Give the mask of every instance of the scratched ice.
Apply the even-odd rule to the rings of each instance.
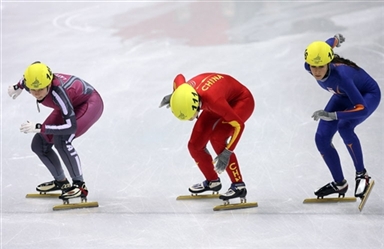
[[[356,129],[363,146],[366,165],[376,184],[363,212],[357,210],[358,203],[318,204],[302,204],[303,199],[313,196],[313,191],[332,179],[314,144],[315,122],[310,118],[313,111],[322,108],[329,97],[303,69],[303,49],[314,40],[323,40],[339,32],[345,35],[346,41],[336,52],[356,62],[371,74],[380,84],[384,85],[384,6],[383,2],[303,2],[281,1],[277,3],[232,1],[218,2],[86,2],[65,2],[39,3],[1,1],[1,248],[235,248],[382,248],[384,244],[383,220],[384,216],[383,127],[384,110],[382,104],[371,118]],[[260,207],[242,210],[214,212],[212,207],[222,203],[218,200],[176,201],[178,195],[188,194],[188,186],[204,179],[188,153],[187,143],[193,123],[177,121],[168,109],[159,109],[158,105],[163,96],[171,92],[174,75],[182,73],[188,78],[208,70],[231,74],[248,86],[255,96],[257,107],[236,150],[248,191],[248,202],[257,201]],[[95,86],[105,99],[105,112],[99,122],[74,143],[81,157],[85,179],[90,191],[89,201],[99,201],[100,208],[52,212],[52,206],[61,202],[54,199],[26,199],[24,194],[33,192],[37,184],[51,179],[49,173],[30,149],[31,136],[19,133],[19,125],[26,120],[41,122],[51,111],[45,107],[38,114],[34,99],[25,92],[14,101],[7,96],[7,86],[17,82],[28,64],[38,59],[49,64],[53,71],[78,75]],[[349,196],[353,195],[354,173],[352,162],[340,138],[337,134],[333,142],[340,152],[345,175],[350,183]],[[225,190],[230,184],[227,175],[221,175]]]

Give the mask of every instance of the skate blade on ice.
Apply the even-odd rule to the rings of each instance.
[[[329,197],[326,197],[322,198],[310,198],[304,199],[303,203],[323,203],[340,202],[356,202],[357,198],[355,197],[333,197],[335,198]]]
[[[66,210],[71,209],[86,208],[97,207],[99,206],[98,202],[82,202],[80,203],[72,203],[57,205],[53,207],[53,210]]]
[[[227,204],[219,205],[214,207],[213,209],[214,211],[225,210],[243,209],[246,208],[258,207],[258,203],[256,202],[248,202],[250,203],[244,202],[246,203],[241,203]]]
[[[60,193],[53,193],[45,192],[42,192],[38,193],[30,193],[26,195],[26,198],[55,198],[60,196],[62,194]]]
[[[196,194],[186,195],[182,195],[177,197],[176,200],[185,200],[202,199],[217,199],[219,198],[219,194],[217,193],[213,194]]]
[[[369,196],[374,185],[374,181],[372,180],[370,183],[366,193],[365,193],[364,197],[361,198],[361,202],[358,208],[360,212],[362,211],[367,200]]]

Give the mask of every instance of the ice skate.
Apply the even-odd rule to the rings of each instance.
[[[195,184],[189,188],[189,190],[192,194],[196,194],[201,193],[207,191],[213,191],[213,194],[218,194],[218,191],[220,191],[222,186],[220,181],[220,177],[216,180],[211,181],[205,180],[204,182]]]
[[[176,198],[178,200],[182,200],[203,199],[212,198],[216,198],[220,197],[218,192],[221,188],[222,186],[220,181],[220,177],[216,180],[211,181],[205,180],[204,182],[195,184],[190,187],[189,190],[191,193],[191,195],[181,195]],[[207,191],[212,191],[212,194],[199,194],[205,192]]]
[[[242,182],[238,183],[232,183],[231,186],[226,193],[222,194],[219,198],[223,200],[224,200],[225,203],[229,203],[229,201],[227,200],[240,197],[241,201],[241,203],[246,202],[245,197],[247,193],[247,191],[244,183]]]
[[[246,200],[247,191],[244,183],[243,182],[239,183],[232,183],[230,188],[229,188],[227,192],[218,197],[224,201],[223,205],[214,206],[213,211],[226,210],[241,209],[246,208],[257,207],[259,203],[255,202],[251,202],[247,203]],[[229,199],[240,198],[240,203],[236,203],[232,204],[229,203]]]
[[[339,196],[339,198],[344,197],[348,189],[348,184],[346,180],[345,179],[340,183],[332,182],[327,184],[316,191],[313,193],[318,197],[316,198],[321,199],[325,196],[332,194],[338,194]]]
[[[59,198],[63,200],[63,204],[61,205],[57,205],[53,207],[53,210],[62,210],[71,209],[84,208],[97,207],[99,206],[98,202],[88,202],[87,200],[88,190],[84,182],[80,181],[74,181],[71,188],[67,189],[64,190],[62,194]],[[77,198],[80,197],[82,202],[78,203],[69,203],[69,199]]]
[[[86,202],[87,200],[86,198],[88,194],[88,190],[84,182],[80,181],[74,181],[71,187],[64,190],[63,191],[62,195],[59,198],[63,200],[64,204],[68,204],[69,203],[69,199],[80,197],[82,202]]]
[[[355,197],[359,197],[360,198],[364,197],[365,194],[369,186],[371,177],[370,177],[365,169],[364,170],[363,172],[357,172],[356,175],[355,179],[356,183],[355,188]]]
[[[39,193],[30,193],[26,195],[26,198],[45,198],[58,197],[62,194],[54,191],[63,191],[63,190],[71,187],[71,185],[68,181],[67,179],[64,181],[59,181],[55,180],[48,182],[43,183],[37,186],[36,189]]]
[[[63,190],[71,187],[71,185],[66,178],[65,181],[58,181],[56,180],[48,182],[43,183],[37,186],[36,189],[39,192],[48,192],[60,190]]]

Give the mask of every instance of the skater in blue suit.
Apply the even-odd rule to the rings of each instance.
[[[381,91],[376,81],[365,71],[355,63],[347,59],[341,57],[333,52],[333,48],[338,46],[346,40],[340,33],[332,37],[325,41],[315,41],[308,46],[305,51],[305,68],[316,80],[320,87],[333,94],[323,110],[315,111],[312,116],[315,121],[319,120],[318,126],[315,137],[316,145],[331,173],[334,181],[327,184],[315,192],[318,197],[322,197],[327,195],[336,193],[340,196],[344,196],[348,188],[348,183],[344,177],[339,156],[337,151],[332,143],[332,139],[337,131],[343,140],[353,161],[356,171],[355,197],[363,197],[369,185],[370,179],[363,161],[363,153],[359,139],[355,132],[355,127],[363,122],[375,111],[379,104],[381,99]]]

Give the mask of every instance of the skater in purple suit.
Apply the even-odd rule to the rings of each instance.
[[[43,183],[37,186],[36,190],[40,192],[48,192],[58,190],[62,191],[60,198],[64,200],[78,197],[85,198],[88,194],[88,190],[84,182],[80,159],[71,142],[82,135],[99,119],[103,112],[103,102],[101,97],[97,91],[88,83],[76,76],[58,73],[53,73],[48,66],[40,62],[35,62],[27,67],[21,80],[16,84],[8,87],[8,95],[14,99],[18,97],[24,89],[37,99],[37,108],[40,104],[54,109],[43,123],[26,122],[21,125],[20,131],[24,133],[36,133],[33,138],[31,148],[45,165],[55,180]],[[54,145],[60,157],[64,163],[73,181],[72,186],[66,177],[57,154],[51,147]]]

